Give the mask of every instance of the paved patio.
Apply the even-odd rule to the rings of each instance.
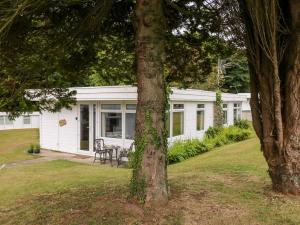
[[[40,154],[39,155],[40,157],[35,159],[27,160],[23,160],[11,163],[0,165],[0,170],[6,168],[10,168],[35,164],[51,161],[58,160],[66,160],[74,162],[88,164],[92,165],[111,166],[108,160],[106,164],[101,163],[97,161],[93,164],[94,158],[95,157],[68,153],[46,150],[41,150]],[[115,166],[117,162],[113,161],[113,165]]]

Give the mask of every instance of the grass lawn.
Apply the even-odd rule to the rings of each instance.
[[[169,204],[162,209],[147,209],[128,199],[127,187],[130,179],[130,170],[113,168],[106,166],[99,166],[85,165],[61,160],[21,167],[0,169],[0,224],[105,224],[109,225],[122,224],[232,224],[300,224],[300,197],[285,196],[272,192],[270,180],[268,177],[266,164],[259,149],[258,139],[253,138],[243,142],[225,146],[177,164],[172,165],[168,167],[171,196]]]
[[[1,130],[0,133],[0,165],[5,163],[9,163],[21,160],[24,160],[36,158],[38,156],[34,156],[27,154],[26,149],[32,144],[38,144],[38,142],[39,134],[38,129],[20,129],[16,130]]]

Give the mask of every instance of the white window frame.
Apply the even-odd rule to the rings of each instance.
[[[177,103],[172,103],[170,109],[169,114],[170,112],[170,136],[171,138],[176,137],[177,137],[181,136],[185,134],[185,111],[184,113],[185,109],[185,104],[181,102],[175,102]],[[173,113],[176,112],[183,112],[183,133],[179,135],[174,136],[173,133]],[[177,104],[181,104],[183,105],[183,109],[174,109],[174,105],[176,105]]]
[[[204,131],[205,129],[205,119],[206,115],[205,110],[206,106],[205,103],[197,103],[196,116],[196,131],[199,132]],[[203,129],[198,130],[198,126],[197,128],[198,122],[198,117],[197,115],[199,111],[203,112],[204,115],[202,116],[204,117],[203,120],[204,124],[203,125]],[[203,105],[203,108],[199,108],[199,105]]]
[[[121,137],[124,139],[129,140],[134,140],[132,139],[127,139],[126,136],[126,114],[129,113],[134,113],[136,117],[136,109],[127,109],[127,105],[134,105],[138,106],[137,105],[136,103],[125,103],[124,106],[124,128],[122,128],[122,132],[124,129],[123,135],[125,135]],[[122,115],[123,117],[123,114]]]
[[[222,113],[224,114],[225,111],[227,116],[226,117],[226,123],[224,123],[225,122],[223,117],[223,124],[224,125],[228,125],[228,103],[223,103],[222,106]],[[226,107],[223,106],[226,105]]]
[[[30,115],[27,115],[23,116],[23,125],[31,125],[31,116]],[[30,121],[27,123],[28,122],[25,123],[26,120]]]
[[[127,106],[119,102],[115,103],[106,103],[102,102],[101,104],[100,102],[100,122],[101,120],[100,127],[100,135],[102,138],[115,139],[125,139],[125,121],[124,108]],[[102,113],[121,113],[121,132],[121,137],[119,138],[110,137],[106,137],[104,136],[102,126],[103,126]],[[102,105],[120,105],[120,109],[102,109]]]
[[[234,122],[237,120],[241,120],[242,118],[242,107],[241,103],[234,103],[233,106],[233,118]],[[237,110],[237,117],[239,118],[235,118],[235,110]]]

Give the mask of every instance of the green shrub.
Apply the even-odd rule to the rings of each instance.
[[[28,153],[30,154],[34,153],[34,145],[31,145],[27,150]]]
[[[209,138],[213,138],[220,134],[222,132],[223,128],[221,127],[209,127],[205,133],[205,135]]]
[[[242,129],[249,129],[250,127],[250,122],[247,120],[235,120],[234,125],[234,126],[238,127]]]
[[[201,154],[210,150],[217,147],[236,142],[248,139],[251,135],[250,129],[245,129],[235,126],[231,126],[226,128],[221,129],[217,128],[209,128],[204,137],[203,140],[195,139],[175,142],[169,149],[167,156],[169,164],[180,162],[194,156]]]
[[[179,141],[175,142],[170,148],[167,155],[168,159],[168,163],[170,164],[183,161],[184,160],[197,155],[208,151],[209,150],[207,146],[204,143],[197,139],[191,139],[193,140]]]

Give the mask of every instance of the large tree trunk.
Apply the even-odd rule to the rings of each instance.
[[[161,0],[137,0],[136,11],[137,28],[136,35],[137,74],[138,78],[138,104],[136,118],[136,136],[135,140],[136,148],[133,164],[134,168],[131,184],[131,193],[147,204],[161,205],[166,203],[168,198],[167,179],[166,154],[167,148],[165,125],[166,95],[164,77],[163,59],[164,57],[164,29],[165,19],[163,13]]]
[[[242,15],[246,26],[247,38],[246,46],[247,44],[251,81],[251,103],[254,129],[260,139],[263,152],[269,167],[269,174],[271,178],[274,190],[284,193],[300,194],[300,0],[239,0]]]

